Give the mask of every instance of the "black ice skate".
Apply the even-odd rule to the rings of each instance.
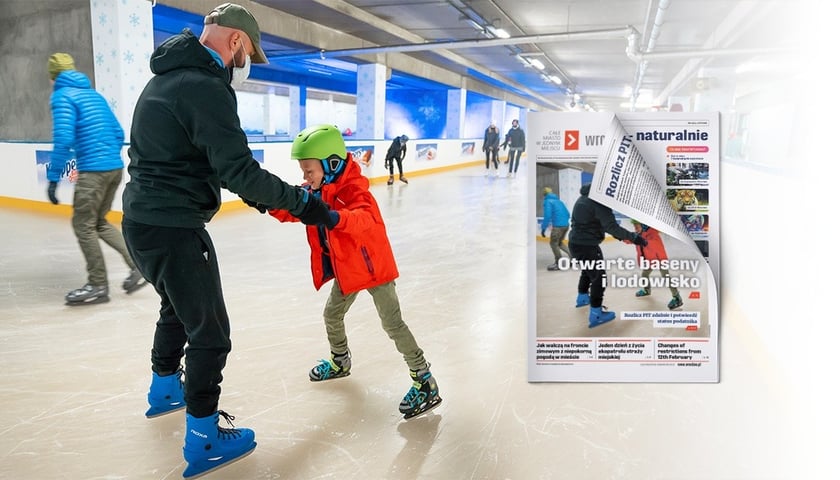
[[[108,286],[95,286],[91,284],[87,284],[82,287],[71,291],[65,296],[66,304],[70,306],[87,305],[109,302],[108,290]]]
[[[442,401],[436,381],[429,370],[429,364],[426,368],[419,370],[411,370],[410,375],[413,381],[412,386],[401,402],[399,408],[400,413],[404,414],[404,419],[408,420],[431,410],[439,405]]]
[[[340,378],[350,375],[351,357],[349,350],[343,354],[337,355],[331,352],[331,359],[327,360],[323,359],[314,367],[309,372],[310,381],[314,382]]]
[[[146,285],[147,283],[141,273],[136,269],[132,269],[128,277],[124,281],[122,286],[124,290],[127,294],[130,294]]]
[[[667,305],[670,310],[673,310],[682,306],[683,302],[681,296],[678,294],[673,296],[672,300]]]

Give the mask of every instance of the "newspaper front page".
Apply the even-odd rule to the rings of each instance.
[[[527,155],[536,165],[529,176],[529,250],[528,379],[535,382],[719,382],[718,345],[718,286],[720,253],[719,158],[719,114],[675,112],[609,113],[535,112],[528,114]],[[545,219],[544,212],[558,209],[547,203],[553,195],[571,212],[587,186],[589,198],[611,209],[617,225],[650,240],[644,247],[606,235],[598,246],[602,257],[599,261],[580,261],[570,254],[567,233],[559,244],[550,243],[551,231],[563,227]],[[598,272],[605,310],[614,313],[616,318],[600,323],[596,307],[578,302],[578,293],[591,291],[591,269]]]

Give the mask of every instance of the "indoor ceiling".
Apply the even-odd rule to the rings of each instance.
[[[386,0],[259,0],[242,2],[256,14],[264,35],[263,45],[271,64],[261,74],[258,69],[251,77],[304,84],[315,88],[353,94],[357,64],[375,61],[389,66],[389,88],[463,88],[536,110],[561,110],[588,108],[613,111],[646,110],[653,106],[667,108],[673,98],[689,98],[697,92],[720,86],[743,88],[792,75],[796,71],[801,23],[797,19],[808,13],[792,0]],[[160,1],[173,6],[212,3],[183,0]],[[155,23],[159,34],[167,33]]]

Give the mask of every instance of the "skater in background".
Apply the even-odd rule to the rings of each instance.
[[[661,237],[659,231],[651,227],[636,220],[631,220],[636,233],[646,240],[647,246],[637,245],[637,260],[640,264],[642,258],[652,261],[664,260],[668,259],[665,247]],[[683,302],[679,293],[678,289],[669,285],[672,298],[666,306],[671,310],[681,307]],[[651,295],[651,290],[648,285],[636,292],[636,297],[643,297]],[[643,270],[642,277],[647,280],[649,279],[652,269],[648,268]],[[660,273],[665,279],[670,279],[669,270],[660,268]]]
[[[256,447],[254,430],[246,428],[228,428],[219,421],[230,423],[233,417],[219,409],[222,373],[231,350],[230,322],[226,308],[217,254],[206,225],[220,208],[222,187],[240,195],[249,203],[288,209],[305,224],[328,222],[329,211],[319,199],[271,174],[254,159],[238,116],[236,94],[230,83],[247,77],[250,62],[268,63],[260,44],[260,28],[250,12],[238,4],[224,3],[206,15],[200,39],[187,29],[164,40],[151,56],[150,67],[154,74],[138,98],[134,112],[129,151],[129,176],[123,195],[123,233],[133,258],[160,298],[151,356],[152,379],[147,398],[149,405],[146,417],[156,417],[186,408],[183,453],[187,466],[182,476],[189,479],[221,467],[250,454]]]
[[[499,159],[500,133],[494,122],[496,121],[491,121],[484,134],[484,139],[482,149],[485,153],[486,160],[485,164],[486,170],[486,176],[491,176],[490,164],[491,160],[495,170],[496,177],[499,175]]]
[[[511,129],[507,132],[504,143],[500,146],[504,149],[509,147],[509,152],[508,167],[509,171],[507,176],[515,178],[519,167],[520,158],[526,147],[526,139],[524,130],[520,128],[518,119],[513,119]]]
[[[309,371],[310,380],[315,382],[344,377],[350,374],[351,356],[345,329],[345,316],[360,291],[365,290],[371,295],[381,321],[382,328],[393,341],[408,367],[412,385],[398,407],[406,420],[437,406],[441,401],[437,384],[421,349],[402,317],[395,285],[398,271],[386,230],[377,202],[369,190],[369,182],[349,153],[338,130],[330,125],[316,125],[305,129],[297,135],[292,144],[291,157],[299,162],[306,188],[310,194],[322,199],[330,208],[330,221],[323,224],[306,226],[306,236],[311,249],[311,268],[314,286],[319,289],[330,280],[334,280],[323,312],[331,358],[322,361]],[[273,209],[268,213],[283,222],[297,220],[285,210]]]
[[[104,218],[111,209],[116,192],[122,181],[124,164],[121,155],[125,133],[103,96],[91,87],[91,83],[85,74],[76,70],[72,56],[66,53],[55,53],[48,58],[48,70],[54,91],[49,98],[53,122],[53,151],[46,175],[49,183],[47,194],[52,204],[59,204],[56,189],[66,164],[75,155],[77,176],[73,200],[72,227],[86,262],[87,280],[85,285],[66,294],[65,303],[72,306],[109,302],[109,292],[107,270],[101,246],[100,239],[120,254],[128,267],[129,273],[122,286],[126,293],[131,293],[146,284],[130,256],[121,232]]]
[[[400,182],[408,183],[406,178],[404,175],[402,162],[406,154],[408,137],[405,134],[394,138],[386,154],[385,165],[388,170],[389,168],[390,175],[387,184],[391,186],[394,182],[394,161],[397,161]]]
[[[569,249],[573,259],[581,261],[594,261],[603,260],[603,253],[599,245],[605,240],[605,232],[620,240],[628,240],[636,245],[647,246],[647,241],[640,235],[622,228],[617,222],[611,209],[589,198],[591,184],[587,183],[580,188],[581,195],[575,203],[571,217],[571,229],[569,235]],[[590,268],[581,270],[576,301],[576,307],[590,306],[589,322],[591,328],[615,319],[615,313],[603,307],[606,271],[602,269]]]
[[[545,233],[547,228],[551,227],[550,242],[550,246],[554,255],[554,263],[547,266],[547,270],[552,271],[560,270],[558,264],[563,252],[571,259],[571,254],[563,242],[569,227],[570,214],[566,206],[552,190],[549,186],[544,188],[543,209],[543,219],[541,223],[541,236],[545,238]]]

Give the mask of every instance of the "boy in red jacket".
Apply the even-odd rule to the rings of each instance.
[[[330,360],[322,360],[308,373],[312,382],[344,377],[350,374],[351,358],[345,330],[344,317],[360,291],[367,290],[371,295],[385,331],[393,341],[409,367],[412,386],[400,404],[399,411],[408,419],[430,410],[442,402],[437,384],[429,369],[430,365],[402,317],[395,286],[398,270],[377,202],[369,190],[369,180],[361,174],[361,169],[347,150],[342,135],[336,127],[329,125],[316,125],[305,129],[298,134],[292,143],[291,158],[298,161],[305,181],[304,188],[325,202],[330,209],[330,224],[309,225],[305,228],[311,251],[311,267],[314,285],[317,290],[330,280],[335,279],[323,313],[331,354]],[[268,210],[269,214],[281,221],[300,221],[285,210]]]
[[[647,241],[647,245],[643,247],[638,245],[636,246],[637,252],[637,261],[641,262],[642,258],[652,261],[657,260],[668,260],[664,244],[658,231],[651,227],[636,220],[630,220],[634,226],[635,231]],[[677,288],[669,286],[672,297],[671,301],[667,305],[669,309],[673,310],[682,306],[683,302]],[[651,295],[651,290],[649,286],[645,287],[636,292],[636,297],[642,297]],[[649,279],[652,269],[648,268],[643,270],[642,275],[645,280]],[[670,279],[669,269],[660,269],[660,273],[665,279]],[[644,284],[649,285],[649,281]]]

